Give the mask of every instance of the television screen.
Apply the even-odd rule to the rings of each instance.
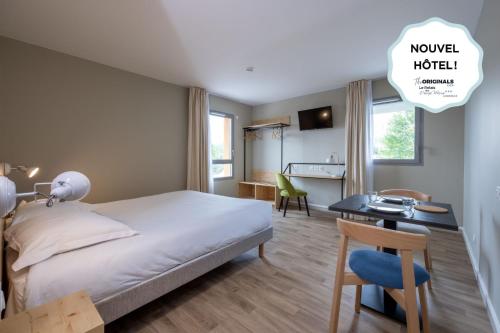
[[[332,111],[331,106],[318,108],[300,111],[298,112],[299,120],[299,126],[301,131],[306,130],[326,128],[333,128]]]

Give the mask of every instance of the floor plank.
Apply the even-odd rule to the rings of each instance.
[[[311,217],[307,217],[305,213],[290,209],[285,219],[276,211],[273,216],[274,239],[266,244],[266,257],[262,260],[258,258],[257,248],[209,273],[108,325],[105,332],[299,332],[327,332],[339,235],[335,223],[335,214],[329,212],[311,211]],[[431,331],[445,333],[474,332],[479,333],[492,331],[474,276],[461,233],[433,230],[432,239],[433,273],[433,290],[428,293]],[[405,327],[363,307],[360,314],[354,313],[354,287],[344,287],[341,309],[339,332],[406,332]],[[359,248],[360,244],[352,243],[349,249]],[[423,257],[417,254],[417,260],[423,263]]]

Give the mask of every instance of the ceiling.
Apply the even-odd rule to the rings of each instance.
[[[12,38],[164,81],[186,86],[203,86],[213,93],[252,105],[260,104],[341,87],[350,81],[365,78],[377,78],[385,75],[387,69],[386,50],[395,40],[405,25],[421,21],[434,16],[465,25],[474,34],[483,0],[209,0],[87,0],[83,1],[53,0],[0,0],[0,34]],[[247,66],[255,66],[255,72],[244,71]]]

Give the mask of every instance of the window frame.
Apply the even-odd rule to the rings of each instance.
[[[213,177],[213,181],[229,180],[234,179],[235,157],[235,146],[234,137],[235,127],[234,120],[235,118],[233,114],[228,113],[211,109],[209,112],[209,116],[217,116],[231,119],[231,159],[219,159],[211,160],[211,165],[231,164],[231,176],[225,177]],[[210,149],[210,155],[211,153],[211,147]]]
[[[419,107],[415,107],[415,130],[414,159],[377,159],[373,158],[372,160],[374,165],[389,165],[416,166],[424,164],[423,155],[423,113],[423,109]],[[403,100],[398,96],[394,96],[385,98],[378,99],[374,99],[372,103],[373,106],[380,104],[393,103],[397,102],[401,102]],[[373,150],[373,139],[372,137],[371,148]]]

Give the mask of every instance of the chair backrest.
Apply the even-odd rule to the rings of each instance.
[[[397,195],[409,197],[419,201],[425,201],[429,202],[432,201],[432,196],[424,193],[412,190],[406,189],[386,189],[388,190],[383,190],[379,192],[379,194],[384,195]]]
[[[417,251],[426,249],[428,240],[425,235],[409,233],[394,230],[390,230],[356,222],[351,222],[338,218],[337,221],[337,226],[341,234],[366,244],[374,246],[378,246],[401,250],[413,250]]]
[[[278,187],[281,190],[287,190],[290,196],[296,196],[295,188],[293,186],[289,180],[283,174],[279,173],[276,174],[276,179]]]

